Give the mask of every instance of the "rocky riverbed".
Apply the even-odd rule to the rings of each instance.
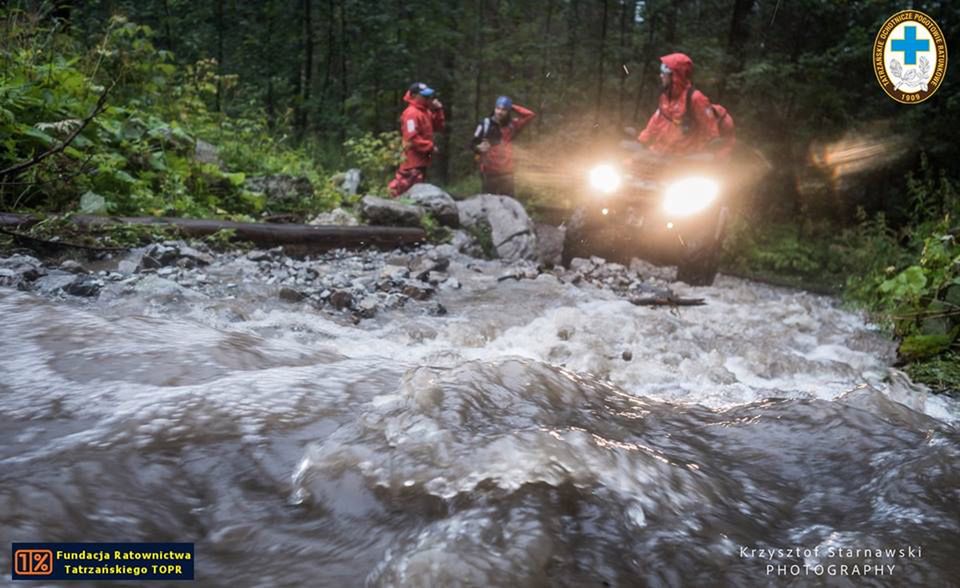
[[[296,259],[277,249],[216,253],[197,242],[169,241],[100,260],[41,260],[22,250],[0,259],[0,495],[0,541],[196,541],[198,575],[218,584],[258,582],[273,585],[505,585],[768,584],[767,562],[741,555],[740,547],[866,548],[924,544],[922,559],[776,557],[784,565],[896,565],[893,582],[945,586],[958,574],[954,549],[960,540],[956,492],[960,477],[957,403],[929,394],[892,368],[894,344],[832,298],[720,276],[713,287],[695,288],[672,282],[672,271],[635,260],[628,266],[592,259],[575,260],[570,269],[473,257],[469,236],[457,233],[451,243],[398,251],[337,251]],[[630,301],[647,297],[702,298],[703,306],[638,306]]]

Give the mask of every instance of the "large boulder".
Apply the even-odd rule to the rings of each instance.
[[[460,224],[468,228],[489,225],[492,243],[499,258],[509,261],[524,259],[533,260],[537,257],[535,228],[522,205],[512,197],[484,194],[457,203],[458,207]]]
[[[351,168],[342,174],[342,178],[339,178],[338,187],[343,193],[350,195],[357,195],[362,179],[361,169]]]
[[[266,197],[267,207],[282,207],[294,205],[304,198],[312,198],[314,194],[314,189],[308,178],[301,176],[294,176],[287,174],[277,174],[271,175],[250,177],[245,180],[244,186],[248,191],[263,193]]]
[[[363,217],[372,225],[397,226],[408,226],[419,227],[423,211],[418,207],[405,204],[391,200],[368,195],[363,197],[360,204]]]
[[[425,183],[419,183],[410,188],[403,196],[412,200],[432,215],[442,225],[455,228],[459,226],[459,213],[457,205],[453,198],[446,192],[434,185]]]

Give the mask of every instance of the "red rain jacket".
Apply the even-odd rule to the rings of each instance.
[[[698,90],[694,90],[690,97],[691,114],[688,131],[684,133],[683,127],[687,104],[687,91],[692,85],[693,62],[686,54],[674,53],[661,57],[661,61],[673,71],[671,87],[660,95],[658,108],[649,120],[645,128],[639,135],[638,140],[649,147],[652,152],[674,155],[690,155],[707,149],[707,145],[719,136],[717,116],[711,106],[710,100]]]
[[[445,116],[442,109],[432,109],[407,92],[403,98],[408,104],[401,116],[401,131],[405,160],[400,166],[400,170],[425,167],[430,165],[434,148],[434,133],[442,130],[445,123]]]
[[[518,115],[502,127],[494,119],[492,115],[484,119],[476,129],[473,143],[474,147],[484,140],[490,142],[490,149],[485,153],[479,155],[481,173],[494,175],[511,174],[514,170],[511,141],[519,132],[525,126],[536,116],[535,112],[514,103],[511,110]]]

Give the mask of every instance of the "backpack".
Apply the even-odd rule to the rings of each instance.
[[[732,144],[735,140],[735,124],[732,116],[726,108],[721,105],[711,103],[710,107],[717,120],[719,135],[718,141],[722,145]],[[688,89],[686,95],[686,106],[682,122],[682,132],[686,135],[692,130],[694,123],[691,107],[691,99],[695,89],[692,85]]]

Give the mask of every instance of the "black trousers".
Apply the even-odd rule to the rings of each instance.
[[[515,192],[514,177],[513,173],[503,174],[495,174],[481,173],[482,185],[482,193],[502,195],[513,197]]]

